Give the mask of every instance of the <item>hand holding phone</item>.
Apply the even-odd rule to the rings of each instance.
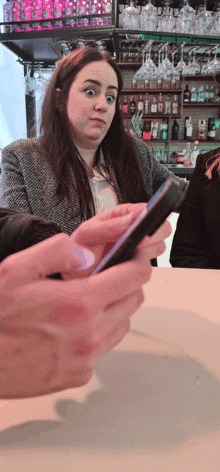
[[[183,190],[179,181],[173,178],[169,178],[158,190],[149,201],[145,208],[141,212],[135,219],[103,258],[91,274],[91,276],[96,274],[110,267],[129,260],[135,255],[137,246],[145,236],[149,236],[153,235],[166,219],[170,213],[176,210],[182,202],[185,196],[185,192]]]

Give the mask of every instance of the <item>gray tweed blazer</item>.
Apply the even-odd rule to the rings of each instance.
[[[53,171],[42,146],[41,138],[30,138],[16,141],[4,148],[2,152],[0,183],[0,206],[12,209],[20,213],[35,215],[46,219],[52,221],[61,227],[63,232],[70,234],[80,225],[82,221],[80,216],[76,216],[79,210],[79,203],[78,196],[73,185],[70,204],[70,211],[67,213],[67,198],[64,198],[57,206],[57,200],[55,195],[56,181]],[[147,194],[151,197],[163,182],[167,180],[169,176],[175,175],[153,158],[149,149],[143,141],[136,139],[139,152],[140,164],[146,188]],[[119,204],[123,202],[113,169],[110,163],[109,170],[110,176],[116,190],[118,200]],[[70,169],[74,183],[74,175],[72,169]]]

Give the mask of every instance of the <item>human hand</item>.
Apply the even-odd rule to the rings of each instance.
[[[136,217],[145,207],[147,203],[138,203],[136,204],[125,204],[119,205],[109,210],[97,215],[81,224],[77,229],[70,237],[73,242],[79,246],[90,249],[95,254],[95,264],[97,265],[103,257],[110,249]],[[171,233],[171,227],[169,223],[165,222],[152,238],[148,238],[144,239],[139,247],[143,247],[147,246],[149,251],[152,246],[152,254],[154,254],[153,246],[161,244],[161,253],[163,253],[165,249],[164,239],[168,237]],[[80,278],[89,275],[92,270],[90,266],[84,270],[77,273],[67,273],[63,274],[63,278],[67,279],[73,277]],[[152,255],[152,258],[157,257]]]
[[[156,244],[143,243],[137,256],[132,260],[109,269],[95,276],[78,280],[60,281],[45,279],[47,275],[56,272],[68,272],[78,268],[79,262],[76,256],[74,244],[68,236],[60,234],[7,258],[0,265],[0,298],[1,316],[0,344],[2,364],[0,370],[0,398],[19,398],[46,394],[63,389],[81,386],[88,382],[92,375],[93,369],[100,359],[120,341],[128,331],[130,317],[140,306],[143,301],[142,285],[149,280],[152,269],[150,263],[151,257],[157,257],[161,252],[161,233]]]

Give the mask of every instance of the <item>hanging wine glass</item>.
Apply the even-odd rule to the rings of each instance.
[[[165,5],[164,11],[159,19],[158,24],[158,31],[165,32],[175,32],[175,19],[169,7],[170,3],[170,0],[166,0]]]
[[[122,27],[126,30],[140,30],[140,19],[138,10],[135,6],[135,1],[130,0],[130,5],[124,9],[121,19]],[[127,34],[126,37],[128,39],[138,39],[139,35]]]
[[[211,13],[207,11],[206,7],[207,3],[207,0],[204,0],[204,8],[196,14],[196,34],[203,35],[210,35],[210,32],[212,28],[212,15]]]
[[[157,71],[158,73],[157,67],[154,63],[151,57],[151,54],[152,42],[151,42],[148,54],[147,53],[146,60],[144,66],[144,77],[146,78],[150,78],[157,77]]]
[[[142,57],[142,64],[139,70],[136,72],[135,77],[138,78],[143,78],[145,76],[144,71],[144,66],[145,62],[144,57],[145,57],[145,53],[143,50]]]
[[[158,74],[165,80],[170,80],[171,77],[174,71],[174,67],[168,57],[167,52],[168,43],[166,43],[165,46],[165,57],[161,64],[160,63],[160,67],[158,70]]]
[[[186,66],[186,64],[183,59],[183,51],[185,43],[184,42],[181,46],[181,58],[176,67],[175,66],[175,71],[181,73],[182,73],[183,70]]]
[[[143,7],[141,15],[141,30],[146,31],[157,31],[158,17],[157,12],[157,8],[152,5],[151,0],[148,0],[148,3]]]
[[[45,87],[47,83],[47,79],[44,77],[42,69],[42,65],[39,63],[37,67],[37,73],[38,75],[35,75],[36,91],[40,92],[41,94],[45,89]],[[36,72],[34,73],[36,74]]]
[[[182,8],[181,9],[179,13],[178,32],[183,33],[189,34],[193,34],[195,30],[195,10],[189,5],[188,0],[187,1],[186,5]]]
[[[207,65],[207,73],[209,74],[213,74],[220,70],[220,62],[217,58],[217,50],[218,46],[215,47],[215,52],[214,59],[210,61]]]
[[[211,51],[212,50],[208,51],[208,60],[206,64],[203,64],[202,68],[201,69],[201,74],[204,75],[209,73],[208,70],[208,69],[211,59],[210,60]]]
[[[173,88],[175,88],[176,84],[176,82],[179,82],[180,76],[180,74],[178,70],[176,70],[174,62],[174,57],[177,51],[178,50],[174,50],[171,54],[172,60],[173,70],[173,72],[172,76],[173,74],[172,80]]]
[[[193,52],[194,56],[193,60],[191,64],[191,68],[194,68],[195,72],[195,74],[199,74],[201,69],[200,65],[197,61],[196,63],[195,57],[196,51],[194,50]]]
[[[26,63],[26,74],[24,78],[23,77],[23,81],[25,89],[25,94],[27,95],[34,96],[36,91],[36,82],[34,76],[32,64],[30,64]],[[33,75],[32,77],[30,76]]]
[[[194,75],[195,75],[195,69],[193,68],[191,68],[191,59],[192,51],[190,51],[188,52],[189,56],[188,63],[186,67],[184,69],[183,67],[182,74],[183,76]]]
[[[213,20],[211,34],[217,36],[219,36],[220,34],[220,2],[218,2],[216,7],[216,11],[214,15],[213,16]]]

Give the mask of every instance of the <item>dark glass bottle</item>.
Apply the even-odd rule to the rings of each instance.
[[[190,92],[188,84],[187,84],[183,94],[183,102],[186,103],[190,103]]]
[[[172,136],[172,140],[178,140],[179,136],[179,126],[178,121],[176,118],[173,123],[172,129],[171,130]]]
[[[215,119],[216,118],[209,118],[208,121],[207,139],[209,141],[215,141],[216,130]]]
[[[134,115],[136,111],[136,103],[134,99],[134,97],[132,97],[130,102],[129,105],[129,114]]]

